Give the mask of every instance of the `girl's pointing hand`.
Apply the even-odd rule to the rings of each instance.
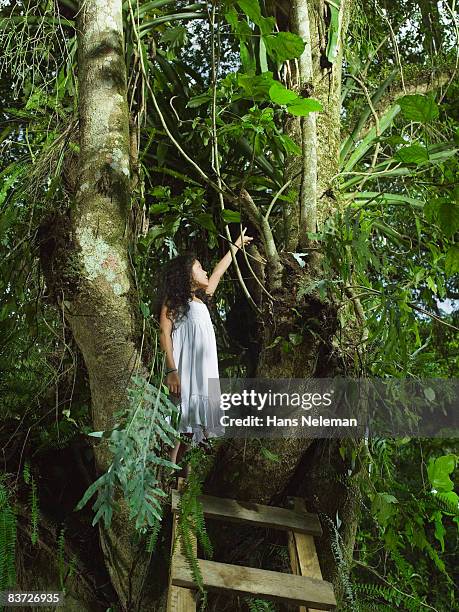
[[[254,239],[250,236],[246,236],[245,233],[247,231],[247,227],[245,227],[235,242],[235,245],[239,248],[248,244]]]

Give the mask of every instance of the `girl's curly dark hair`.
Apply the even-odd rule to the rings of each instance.
[[[194,262],[198,259],[196,253],[192,251],[187,251],[166,263],[162,269],[159,287],[159,293],[157,303],[157,311],[158,317],[163,303],[168,307],[169,318],[176,323],[188,313],[190,307],[189,302],[192,298],[192,269]],[[195,290],[195,295],[207,305],[210,303],[210,298],[203,289]]]

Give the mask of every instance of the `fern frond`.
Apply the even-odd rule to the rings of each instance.
[[[161,523],[159,520],[149,529],[148,536],[148,541],[146,547],[146,552],[152,553],[156,545],[158,537],[161,527]]]
[[[246,597],[244,600],[248,606],[250,612],[276,612],[276,607],[272,602],[256,598],[250,597]]]
[[[109,439],[109,449],[113,456],[113,461],[108,470],[86,490],[75,509],[80,510],[97,491],[97,498],[93,508],[95,514],[92,525],[95,525],[102,517],[107,528],[111,525],[113,511],[118,507],[114,500],[117,489],[121,489],[130,510],[130,518],[135,520],[135,527],[140,534],[144,535],[162,520],[164,500],[169,496],[163,489],[162,481],[165,469],[176,470],[181,467],[160,456],[165,446],[174,446],[178,433],[169,422],[172,416],[178,409],[157,386],[155,386],[142,376],[133,375],[127,393],[128,400],[125,408],[116,412],[115,418],[119,420],[111,431],[91,433],[95,437],[103,437]],[[151,539],[148,545],[150,549],[154,543]]]
[[[61,589],[64,590],[64,585],[65,563],[65,535],[64,537],[65,528],[61,528],[57,540],[57,555],[58,563],[59,581]]]
[[[29,498],[31,506],[31,538],[32,544],[36,544],[38,540],[38,532],[39,510],[37,487],[34,479],[31,473],[30,478],[31,489]]]
[[[448,494],[442,492],[438,492],[432,497],[440,509],[451,514],[456,517],[459,516],[459,509],[458,505],[448,498]]]
[[[10,502],[10,497],[7,489],[1,481],[0,484],[0,592],[16,585],[16,580],[15,551],[16,545],[17,518],[14,509]]]
[[[30,484],[30,479],[31,475],[30,470],[30,463],[27,461],[25,461],[23,469],[23,475],[24,481],[26,484]]]
[[[355,606],[355,601],[353,585],[349,577],[350,573],[350,559],[346,559],[343,551],[345,548],[342,538],[334,522],[326,514],[321,514],[321,517],[328,523],[330,531],[330,542],[336,565],[339,579],[343,588],[348,603]]]
[[[196,584],[205,601],[206,593],[204,589],[202,576],[197,558],[194,552],[193,544],[196,539],[202,547],[207,557],[213,557],[213,549],[206,530],[203,510],[198,498],[202,491],[202,486],[209,464],[209,458],[202,449],[194,446],[186,455],[184,460],[189,459],[191,471],[179,501],[178,509],[177,534],[180,541],[182,551]]]
[[[384,600],[399,609],[402,605],[409,612],[417,612],[422,609],[424,603],[417,596],[402,592],[390,586],[385,586],[373,583],[358,583],[354,584],[355,591],[366,596],[366,598],[379,603],[378,600]]]

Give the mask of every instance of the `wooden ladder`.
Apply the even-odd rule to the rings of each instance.
[[[216,562],[202,559],[197,559],[202,574],[204,587],[209,590],[229,591],[240,594],[298,605],[300,612],[317,612],[321,610],[335,610],[336,602],[331,583],[323,581],[313,537],[322,535],[322,530],[317,515],[306,512],[303,499],[293,498],[294,505],[293,510],[204,495],[199,496],[205,517],[237,523],[242,523],[260,527],[267,527],[288,531],[288,546],[292,570],[291,574]],[[172,491],[171,507],[173,514],[172,541],[171,548],[173,552],[171,559],[167,608],[167,612],[196,612],[196,587],[186,560],[181,551],[179,541],[174,548],[179,498],[185,481],[179,478],[178,489]],[[197,545],[194,541],[194,553],[197,554]]]

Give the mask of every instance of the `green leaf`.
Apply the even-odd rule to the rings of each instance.
[[[41,111],[43,107],[47,106],[49,98],[41,89],[38,88],[33,90],[33,92],[30,96],[25,106],[25,110],[37,110]]]
[[[224,15],[226,20],[233,30],[235,32],[237,31],[238,23],[238,15],[236,10],[234,7],[230,7],[232,8]]]
[[[147,235],[144,239],[145,243],[149,245],[154,242],[157,238],[161,236],[165,236],[167,233],[167,229],[165,229],[161,226],[153,226],[149,231]]]
[[[447,237],[452,236],[459,228],[459,203],[445,198],[438,198],[431,200],[424,205],[424,213],[428,222],[437,222]]]
[[[390,519],[396,511],[394,504],[398,504],[398,500],[392,495],[387,493],[376,493],[373,499],[371,511],[376,517],[379,524],[384,528],[386,527]]]
[[[453,201],[440,201],[438,204],[437,214],[439,223],[446,236],[451,236],[459,230],[459,204]]]
[[[287,60],[301,57],[305,47],[305,42],[297,35],[291,32],[280,32],[276,34],[271,34],[267,36],[263,36],[263,40],[265,44],[267,52],[273,59],[279,63],[282,63]]]
[[[222,218],[225,223],[240,223],[241,219],[240,212],[227,209],[225,209],[222,213]]]
[[[288,154],[301,155],[302,151],[301,147],[298,146],[294,140],[285,134],[282,134],[277,137],[279,141],[284,149]],[[280,196],[280,199],[287,201],[294,201],[294,198],[288,197]]]
[[[266,347],[266,349],[273,348],[275,346],[283,339],[282,336],[277,336],[274,340],[270,345]]]
[[[280,462],[280,458],[278,455],[273,453],[266,448],[265,447],[261,447],[261,452],[264,457],[270,461],[275,462]]]
[[[459,497],[453,490],[448,492],[438,492],[434,494],[436,499],[439,500],[442,505],[442,509],[446,505],[447,509],[443,511],[454,515],[459,518]]]
[[[434,200],[430,200],[424,204],[423,210],[425,217],[428,222],[433,223],[436,221],[438,208],[438,201]]]
[[[416,94],[412,95],[408,95],[398,99],[397,102],[401,108],[402,113],[405,119],[412,121],[423,123],[426,123],[435,119],[439,116],[439,110],[436,103],[432,97],[420,94]]]
[[[165,203],[157,203],[159,204],[154,204],[150,206],[149,211],[151,214],[155,215],[170,211],[169,210],[169,205]]]
[[[238,4],[242,11],[248,16],[251,21],[259,27],[262,34],[267,34],[273,31],[275,23],[274,17],[266,18],[262,16],[258,0],[239,0]]]
[[[429,160],[429,156],[428,152],[426,148],[416,144],[401,148],[395,155],[394,158],[404,163],[420,164],[424,162]]]
[[[153,196],[159,198],[164,197],[170,198],[170,189],[171,188],[159,185],[157,186],[156,186],[148,192]]]
[[[180,48],[184,46],[187,42],[187,29],[183,26],[177,26],[177,27],[166,29],[162,34],[159,42],[164,42],[169,43],[170,47],[175,48]]]
[[[267,55],[266,51],[266,47],[264,41],[262,37],[260,37],[259,42],[259,53],[260,69],[262,73],[268,71]]]
[[[269,90],[274,81],[272,72],[269,71],[261,75],[253,76],[239,73],[237,77],[238,84],[243,90],[247,97],[254,98],[258,98],[264,100],[269,100]]]
[[[385,142],[391,146],[394,147],[397,145],[404,145],[406,144],[406,140],[405,140],[399,135],[394,135],[381,139],[382,142]]]
[[[285,105],[293,102],[299,99],[299,96],[294,92],[285,88],[279,81],[275,81],[269,89],[269,94],[271,101],[277,104]]]
[[[75,508],[75,511],[82,509],[92,496],[96,492],[98,488],[100,488],[106,483],[107,479],[107,474],[105,473],[101,476],[87,488],[82,498],[80,499]]]
[[[430,517],[434,520],[435,530],[435,536],[441,545],[442,552],[444,552],[444,535],[446,534],[446,530],[443,525],[442,520],[442,511],[437,511]]]
[[[431,291],[435,294],[437,294],[437,286],[435,282],[431,276],[428,276],[426,280],[427,284],[427,285]]]
[[[308,98],[299,98],[296,102],[287,105],[287,111],[291,114],[298,116],[307,116],[311,112],[322,111],[322,106],[320,102],[314,99]]]
[[[294,333],[290,333],[289,335],[289,339],[291,343],[293,346],[297,346],[302,343],[303,339],[303,336],[300,334]]]
[[[180,226],[181,222],[181,218],[179,215],[175,216],[175,215],[167,219],[167,221],[164,221],[163,227],[164,233],[172,235],[172,237],[176,233]]]
[[[200,213],[195,219],[198,224],[212,232],[216,232],[217,231],[213,221],[212,216],[210,213]]]
[[[248,75],[255,75],[256,69],[256,63],[254,58],[250,52],[248,46],[244,41],[240,41],[240,51],[241,63],[245,73]]]
[[[336,0],[337,7],[333,2],[329,2],[330,16],[330,23],[328,29],[328,36],[326,54],[328,59],[330,63],[334,62],[336,58],[338,50],[339,34],[339,10],[340,0]]]
[[[291,352],[292,349],[291,348],[290,344],[287,340],[283,340],[281,344],[281,350],[285,353],[287,354]]]
[[[11,165],[12,172],[4,178],[2,178],[2,185],[0,191],[0,205],[2,205],[6,198],[8,193],[9,189],[14,186],[15,181],[19,178],[24,169],[21,165]],[[1,224],[2,230],[6,229],[13,221],[16,216],[17,211],[10,208],[9,215],[11,221],[7,223],[5,219],[3,219]],[[7,214],[3,211],[2,213],[2,217]]]
[[[191,98],[188,102],[186,106],[189,108],[195,108],[207,103],[211,100],[211,95],[208,93],[204,93],[199,95],[198,95]]]
[[[140,309],[144,317],[144,318],[148,318],[150,315],[150,313],[149,306],[142,301],[140,303]]]
[[[448,455],[444,455],[435,459],[431,458],[429,462],[427,470],[428,474],[428,477],[433,489],[437,491],[444,492],[452,491],[455,485],[449,477],[449,476],[454,470],[456,465],[457,457],[458,456],[450,454]]]
[[[386,111],[379,121],[379,134],[377,134],[376,126],[370,129],[359,145],[354,149],[352,154],[342,170],[346,172],[350,171],[375,143],[392,123],[396,115],[400,112],[400,108],[399,104],[395,104]]]
[[[452,276],[454,274],[459,273],[459,245],[452,245],[449,249],[446,255],[445,262],[445,271],[448,276]]]

